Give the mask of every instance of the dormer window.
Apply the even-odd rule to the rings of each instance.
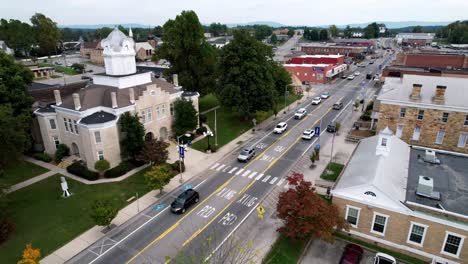
[[[381,142],[381,146],[387,146],[387,138],[382,138]]]

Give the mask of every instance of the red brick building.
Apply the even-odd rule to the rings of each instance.
[[[337,65],[344,64],[344,56],[342,55],[302,55],[290,59],[289,63],[294,64],[333,64]]]
[[[293,75],[297,77],[301,82],[305,84],[310,83],[320,83],[324,84],[338,76],[347,69],[347,65],[345,64],[336,65],[332,64],[284,64],[285,69]]]
[[[375,43],[373,41],[365,39],[353,38],[349,38],[351,39],[336,39],[333,41],[339,45],[358,46],[371,47],[375,46]]]
[[[332,54],[343,55],[347,57],[357,58],[366,56],[365,55],[369,52],[368,47],[360,46],[341,46],[333,44],[331,45],[327,44],[311,43],[303,43],[301,46],[301,51],[302,51],[309,55],[327,55]]]
[[[463,54],[458,54],[426,53],[405,53],[403,57],[402,65],[406,66],[415,67],[420,67],[443,68],[452,68],[457,69],[464,68],[468,68],[468,56]]]

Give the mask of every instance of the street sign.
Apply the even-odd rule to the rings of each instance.
[[[314,128],[314,132],[316,136],[320,135],[320,128],[321,127],[317,126]]]
[[[185,151],[185,149],[183,145],[179,145],[179,157],[182,159],[184,159]]]

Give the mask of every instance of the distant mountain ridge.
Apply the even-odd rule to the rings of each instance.
[[[129,23],[123,24],[117,23],[115,24],[91,24],[87,25],[83,24],[79,25],[59,25],[59,28],[63,28],[80,29],[97,29],[105,27],[113,28],[116,27],[120,25],[124,27],[125,28],[144,28],[153,27],[155,26],[141,24],[135,23]]]

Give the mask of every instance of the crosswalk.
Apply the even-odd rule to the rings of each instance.
[[[276,184],[278,186],[282,186],[285,188],[289,188],[289,186],[286,180],[282,178],[274,177],[270,175],[265,175],[265,174],[250,170],[248,170],[238,167],[233,167],[225,165],[226,164],[215,163],[209,168],[212,170],[225,172],[229,174],[234,174],[234,175],[256,180],[265,183],[272,185]]]

